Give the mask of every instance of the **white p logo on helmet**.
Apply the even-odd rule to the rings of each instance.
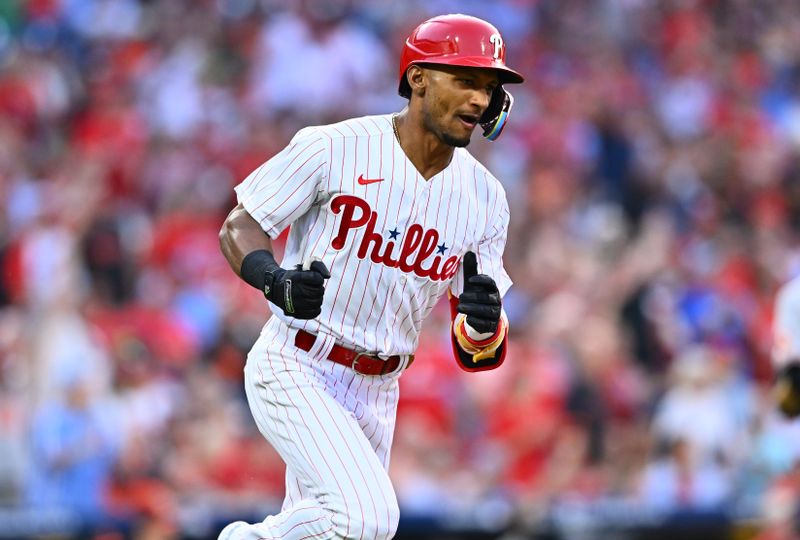
[[[495,60],[500,60],[503,47],[503,39],[499,33],[495,33],[490,36],[489,40],[494,46],[494,51],[493,56]]]

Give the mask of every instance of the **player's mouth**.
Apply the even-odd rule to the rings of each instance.
[[[458,117],[465,128],[469,130],[473,130],[476,126],[480,118],[476,115],[464,114],[459,114]]]

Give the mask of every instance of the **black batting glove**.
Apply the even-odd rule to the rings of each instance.
[[[301,264],[290,270],[283,269],[279,266],[270,252],[266,250],[258,250],[247,255],[242,262],[240,274],[245,281],[261,291],[269,301],[280,308],[286,315],[300,319],[313,319],[320,315],[323,301],[325,280],[331,277],[329,271],[323,262],[316,260],[311,263],[308,270],[303,270]]]
[[[269,301],[281,308],[286,315],[299,319],[313,319],[320,315],[323,301],[325,280],[331,277],[327,268],[322,261],[313,261],[308,270],[303,270],[301,265],[297,265],[294,269],[288,270],[279,267],[273,271],[272,285],[267,290],[265,285],[265,295]]]
[[[480,333],[490,333],[494,334],[497,330],[501,315],[501,297],[495,281],[489,276],[485,274],[478,274],[477,267],[477,259],[474,252],[468,251],[463,258],[464,284],[463,291],[459,298],[457,312],[467,315],[466,322],[471,328]]]
[[[800,361],[793,361],[781,369],[777,376],[775,387],[775,391],[778,407],[782,414],[788,418],[796,418],[800,416]]]

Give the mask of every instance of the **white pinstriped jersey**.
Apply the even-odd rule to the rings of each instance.
[[[391,114],[357,118],[326,126],[307,127],[298,132],[287,147],[257,169],[235,188],[239,202],[274,240],[287,226],[291,226],[281,267],[288,268],[319,257],[330,270],[321,315],[313,320],[300,320],[285,316],[279,308],[274,313],[290,326],[314,333],[326,333],[345,346],[385,356],[414,353],[423,321],[449,286],[457,296],[463,288],[460,260],[466,251],[476,251],[479,272],[492,276],[503,295],[512,284],[502,264],[509,214],[503,186],[466,149],[457,148],[448,167],[425,182],[393,136]]]

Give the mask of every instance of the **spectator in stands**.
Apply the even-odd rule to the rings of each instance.
[[[31,434],[30,477],[27,484],[26,501],[35,507],[44,509],[63,508],[76,512],[81,519],[89,523],[101,522],[108,516],[104,502],[118,448],[117,435],[114,431],[112,421],[105,413],[105,404],[93,397],[85,379],[78,375],[65,383],[63,401],[53,399],[45,403],[33,417],[30,428]]]

